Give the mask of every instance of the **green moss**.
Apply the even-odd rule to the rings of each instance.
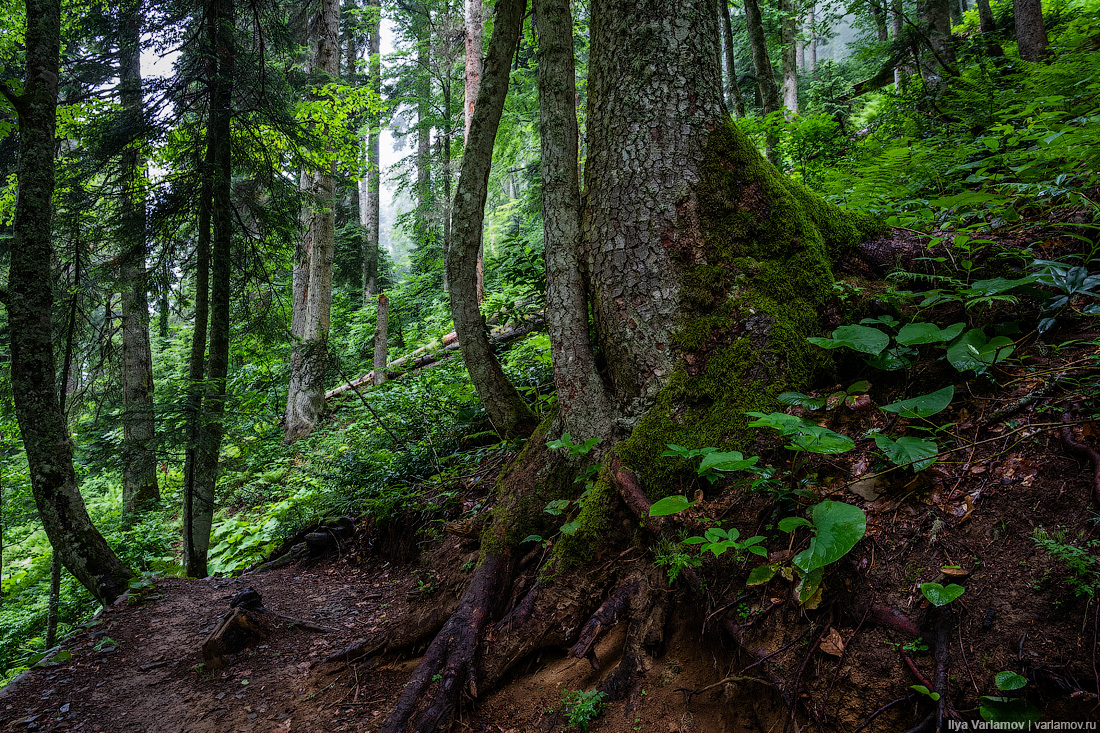
[[[806,342],[806,337],[820,334],[819,316],[833,292],[832,264],[879,226],[874,221],[827,204],[801,185],[778,174],[731,121],[716,128],[709,140],[696,191],[704,250],[685,253],[682,261],[684,318],[671,341],[682,360],[648,412],[641,418],[629,438],[614,450],[639,475],[651,499],[682,492],[694,477],[693,466],[680,459],[659,457],[666,444],[745,450],[753,439],[745,412],[773,410],[779,392],[804,388],[831,365],[826,355]]]
[[[607,475],[608,469],[605,464],[586,499],[577,520],[579,527],[572,535],[563,535],[555,544],[553,561],[544,572],[545,576],[564,572],[583,564],[593,559],[598,548],[606,539],[609,533],[613,505],[617,498],[617,491],[612,485]]]

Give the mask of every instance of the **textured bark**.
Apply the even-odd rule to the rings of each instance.
[[[798,114],[798,67],[796,53],[798,27],[796,11],[792,0],[780,0],[779,4],[782,15],[781,31],[782,39],[782,57],[781,62],[783,78],[783,95],[784,105],[789,113]]]
[[[920,30],[927,42],[928,48],[921,64],[921,72],[927,86],[934,90],[942,87],[944,83],[944,74],[953,75],[954,55],[951,40],[951,28],[950,7],[953,0],[918,0],[917,10],[920,21]]]
[[[895,39],[900,39],[903,35],[905,19],[902,0],[890,0],[891,31]],[[907,76],[909,72],[904,64],[897,64],[894,69],[894,80],[895,88],[899,91],[904,91],[906,84]]]
[[[511,59],[520,35],[527,0],[500,0],[497,6],[494,28],[483,74],[481,90],[476,104],[467,148],[463,157],[453,213],[453,243],[446,262],[452,315],[467,370],[497,432],[504,436],[524,435],[534,428],[535,419],[517,391],[505,376],[490,346],[476,297],[476,266],[482,239],[484,211],[494,142],[507,92]]]
[[[976,4],[979,16],[979,25],[981,33],[985,35],[994,35],[996,32],[996,24],[989,0],[976,0]]]
[[[53,261],[51,235],[56,119],[60,49],[61,8],[59,0],[26,0],[26,75],[23,92],[15,101],[19,127],[19,182],[10,255],[7,305],[11,356],[11,378],[17,418],[27,457],[31,488],[42,524],[50,543],[67,569],[102,603],[112,603],[126,588],[131,572],[115,555],[91,522],[77,487],[71,443],[58,396],[52,327],[53,293],[49,263]]]
[[[717,15],[708,0],[684,0],[673,13],[660,1],[606,0],[592,8],[586,189],[600,194],[589,197],[582,235],[591,260],[592,300],[599,344],[613,392],[625,414],[636,413],[643,404],[629,404],[655,395],[672,370],[670,339],[680,303],[678,277],[668,261],[668,249],[699,246],[695,198],[690,194],[708,134],[707,126],[723,116],[719,63],[712,38],[717,36]],[[622,81],[636,77],[636,56],[648,59],[647,80],[641,89]]]
[[[1013,0],[1015,26],[1020,56],[1023,60],[1038,62],[1048,47],[1048,39],[1042,14],[1041,0]]]
[[[817,52],[817,38],[815,20],[815,6],[811,5],[808,10],[808,31],[810,35],[809,43],[807,48],[806,67],[807,71],[811,72],[816,68]]]
[[[375,115],[371,120],[367,136],[367,160],[366,185],[361,200],[361,224],[365,231],[363,243],[362,260],[363,295],[364,303],[371,299],[378,290],[378,258],[380,239],[380,115]],[[380,24],[381,14],[380,0],[367,0],[368,24],[369,81],[370,89],[381,98]]]
[[[758,0],[744,0],[746,23],[752,55],[758,95],[764,116],[780,110],[779,90],[776,83],[772,66],[768,54],[765,35]],[[778,160],[778,140],[773,132],[769,132],[766,140],[767,158],[775,164]]]
[[[388,317],[389,309],[388,298],[384,293],[380,293],[378,297],[376,324],[374,336],[373,367],[373,382],[376,387],[386,382],[386,374],[385,370],[388,352]]]
[[[545,265],[547,281],[547,318],[554,372],[564,430],[582,441],[594,437],[603,440],[610,435],[612,411],[610,399],[597,371],[589,337],[587,296],[580,253],[580,199],[575,69],[569,0],[534,0],[534,12],[539,34],[538,72]]]
[[[745,114],[744,103],[741,96],[735,64],[735,51],[733,41],[733,29],[728,0],[719,0],[718,4],[720,9],[723,31],[722,36],[726,75],[726,96],[727,104],[738,119],[743,118]]]
[[[464,113],[464,140],[468,141],[473,113],[479,90],[482,72],[483,32],[482,0],[465,0],[465,90]]]
[[[145,198],[143,189],[144,167],[137,146],[133,145],[123,153],[120,175],[123,191],[122,229],[120,233],[122,281],[121,311],[122,315],[123,469],[123,512],[128,513],[148,507],[159,499],[156,469],[152,363],[149,314]],[[132,128],[139,127],[143,114],[143,101],[140,65],[140,39],[142,20],[141,0],[125,0],[120,8],[122,33],[119,44],[120,103]]]
[[[205,574],[205,556],[210,527],[206,522],[205,504],[209,499],[196,497],[196,476],[202,420],[203,387],[205,376],[207,339],[209,320],[209,296],[212,184],[214,145],[213,129],[208,123],[206,151],[200,165],[202,180],[198,205],[194,287],[195,293],[192,339],[189,357],[188,386],[185,407],[187,419],[187,449],[184,468],[183,513],[183,559],[189,573],[194,575]],[[217,67],[207,70],[212,83]],[[204,506],[204,511],[195,511],[200,506]]]
[[[302,320],[294,319],[293,326],[300,326],[290,363],[290,379],[285,420],[285,441],[290,442],[309,435],[321,415],[324,407],[324,382],[327,372],[329,332],[330,328],[335,234],[334,198],[335,194],[334,178],[335,164],[329,163],[322,170],[304,172],[302,176],[310,197],[303,238],[298,253],[298,262],[294,274],[296,278],[293,307]],[[314,42],[310,70],[335,79],[339,71],[339,0],[324,0],[313,24]]]
[[[233,217],[231,197],[232,170],[231,159],[231,138],[232,96],[235,55],[233,36],[235,13],[233,0],[213,0],[208,7],[210,36],[214,68],[210,88],[210,110],[208,128],[208,151],[210,155],[210,223],[211,227],[209,356],[206,371],[205,388],[192,461],[190,523],[185,541],[187,575],[198,578],[207,575],[207,557],[213,514],[225,401],[230,339],[230,284],[232,228]]]
[[[417,66],[419,77],[417,84],[417,145],[416,160],[417,178],[415,190],[416,210],[414,229],[414,238],[416,246],[429,247],[433,244],[431,221],[431,181],[430,128],[428,121],[430,111],[431,79],[429,73],[429,59],[431,43],[431,16],[426,12],[425,16],[419,21],[421,25],[417,48]]]

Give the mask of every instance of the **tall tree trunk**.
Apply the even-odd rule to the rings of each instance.
[[[121,259],[122,281],[121,311],[122,315],[123,471],[123,513],[130,513],[147,508],[160,499],[156,471],[152,362],[149,315],[145,198],[144,193],[144,165],[135,142],[123,153],[120,180],[124,189],[121,240],[123,250]],[[132,129],[139,129],[143,114],[143,100],[140,61],[140,38],[143,13],[140,0],[124,0],[120,8],[122,17],[119,56],[120,102]]]
[[[205,575],[205,557],[210,527],[205,521],[206,512],[197,510],[207,501],[196,496],[196,475],[200,446],[207,343],[209,320],[209,294],[211,219],[215,139],[211,120],[208,124],[205,154],[198,165],[202,178],[198,204],[194,286],[195,294],[192,338],[189,357],[188,384],[185,408],[187,419],[187,447],[184,469],[183,512],[183,559],[189,574],[200,577]],[[215,62],[209,61],[208,77],[212,86],[216,72]]]
[[[59,0],[26,0],[26,75],[22,94],[17,96],[5,87],[3,91],[16,110],[19,126],[19,189],[16,199],[7,296],[11,359],[11,381],[19,427],[26,452],[32,492],[46,536],[67,569],[102,603],[112,603],[126,588],[132,573],[116,556],[93,525],[77,487],[71,443],[58,395],[52,324],[53,292],[49,262],[53,262],[51,231],[55,163],[54,159],[60,47],[61,4]]]
[[[954,55],[951,36],[951,28],[950,7],[953,0],[918,0],[917,10],[920,21],[920,28],[927,42],[928,47],[921,64],[921,72],[927,86],[934,91],[944,85],[944,75],[953,75]]]
[[[211,44],[215,69],[210,89],[210,112],[208,134],[208,151],[210,155],[210,202],[211,254],[210,259],[209,350],[204,391],[192,466],[192,493],[191,520],[186,546],[186,572],[193,577],[207,576],[207,559],[222,436],[230,342],[230,287],[232,228],[233,217],[231,197],[232,170],[231,151],[232,90],[235,61],[233,38],[235,11],[233,0],[212,0],[209,7]]]
[[[610,435],[613,407],[596,366],[589,337],[588,300],[584,280],[585,265],[580,254],[580,200],[575,68],[569,0],[534,0],[534,14],[538,28],[538,73],[544,237],[547,286],[546,318],[552,339],[552,358],[563,429],[581,441],[597,437],[601,442]]]
[[[365,303],[371,299],[378,290],[378,281],[380,234],[380,114],[372,115],[367,136],[367,163],[365,195],[362,201],[361,222],[365,230],[362,255],[363,271],[363,298]],[[381,99],[381,66],[380,45],[381,9],[380,0],[367,0],[368,19],[369,86],[373,93]]]
[[[781,62],[783,78],[783,95],[784,105],[790,114],[798,114],[798,68],[796,54],[798,27],[796,11],[793,0],[780,0],[780,10],[782,14],[781,30],[782,42],[782,58]]]
[[[302,313],[301,330],[291,356],[291,371],[285,422],[285,441],[290,442],[309,435],[319,418],[324,408],[324,381],[326,377],[331,309],[335,232],[335,209],[334,164],[328,164],[321,170],[303,172],[303,178],[308,184],[311,199],[298,262],[308,263],[308,270],[299,274],[299,287],[304,281],[304,291],[296,292],[293,307]],[[339,48],[338,44],[339,0],[323,0],[315,25],[311,70],[335,79],[339,71]]]
[[[762,18],[757,0],[744,0],[746,23],[752,54],[757,86],[763,112],[766,116],[780,109],[779,91],[775,81],[773,68],[768,53]],[[771,132],[767,141],[767,152],[769,160],[774,163],[778,161],[778,141]]]
[[[808,73],[814,71],[816,67],[817,55],[817,47],[818,37],[816,32],[815,13],[815,7],[812,3],[808,10],[808,21],[807,25],[809,36],[809,40],[806,64]]]
[[[1028,61],[1036,62],[1040,61],[1047,48],[1049,42],[1042,14],[1041,0],[1014,0],[1013,5],[1014,10],[1016,34],[1021,58]]]
[[[738,82],[735,61],[735,50],[733,40],[733,29],[731,15],[729,8],[728,0],[717,0],[721,14],[723,31],[722,35],[726,72],[726,94],[727,104],[738,119],[745,117],[745,109]]]
[[[378,298],[376,324],[374,335],[373,364],[373,382],[376,387],[383,384],[387,379],[385,369],[387,364],[388,348],[388,319],[389,309],[388,298],[385,293],[379,293]]]
[[[464,113],[464,141],[468,142],[470,127],[477,98],[482,74],[483,32],[482,0],[465,0],[465,90]]]
[[[902,0],[890,0],[891,31],[896,42],[903,38],[905,19]],[[909,72],[904,64],[898,63],[894,69],[894,82],[896,90],[900,91],[904,91],[906,87],[906,80]]]
[[[981,33],[988,36],[993,36],[996,32],[996,24],[989,0],[976,0],[976,4],[979,16],[979,25]]]
[[[417,84],[417,147],[416,158],[417,178],[415,191],[416,205],[414,232],[417,246],[430,247],[434,245],[431,229],[431,158],[430,143],[431,131],[428,121],[430,109],[431,82],[429,62],[431,39],[431,17],[427,10],[424,17],[420,20],[421,25],[417,48],[417,66],[419,77]],[[447,285],[445,268],[445,286]]]
[[[886,13],[884,8],[880,6],[878,0],[868,0],[868,7],[876,28],[877,38],[881,44],[889,40],[889,36],[886,18]]]
[[[482,238],[484,211],[494,142],[508,87],[511,58],[519,39],[527,0],[498,0],[494,26],[466,150],[462,161],[453,214],[454,241],[446,262],[450,291],[451,311],[466,367],[496,431],[503,436],[525,435],[534,428],[534,417],[518,392],[505,376],[490,346],[476,296],[476,264]]]

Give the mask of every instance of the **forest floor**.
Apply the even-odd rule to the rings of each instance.
[[[783,579],[747,589],[742,579],[749,568],[709,561],[700,569],[711,599],[704,603],[677,583],[669,590],[676,603],[663,642],[624,699],[613,701],[589,729],[598,733],[665,733],[806,730],[855,731],[879,710],[863,731],[902,731],[926,719],[936,705],[910,685],[934,685],[940,663],[952,717],[977,721],[980,696],[1024,697],[1051,721],[1097,721],[1100,690],[1097,657],[1100,582],[1097,466],[1073,444],[1100,445],[1096,423],[1061,427],[1080,399],[1090,400],[1100,337],[1084,332],[1066,340],[1056,355],[1033,351],[998,375],[1007,390],[974,380],[956,390],[958,397],[944,415],[966,446],[923,472],[896,471],[876,478],[871,446],[842,456],[823,456],[817,470],[826,490],[862,507],[868,516],[866,537],[826,578],[825,600],[817,610],[800,607]],[[478,556],[477,543],[453,528],[476,515],[458,508],[448,531],[418,545],[414,526],[406,529],[405,561],[384,549],[367,525],[338,555],[233,578],[158,579],[107,610],[63,645],[70,656],[33,669],[0,695],[0,731],[375,731],[402,692],[424,643],[349,664],[324,661],[359,639],[385,639],[388,630],[421,626],[428,637],[461,594]],[[506,733],[565,731],[562,692],[591,689],[616,665],[625,635],[625,621],[601,638],[594,652],[600,668],[551,649],[518,663],[502,685],[462,708],[455,730]],[[265,637],[213,670],[203,660],[202,641],[228,610],[231,597],[248,586],[258,591],[267,609],[315,628],[275,618]],[[769,500],[749,492],[727,491],[711,495],[676,521],[692,526],[692,514],[734,522],[745,537],[767,531]],[[859,402],[821,415],[828,427],[856,436],[886,416]],[[966,591],[945,615],[925,603],[918,586],[935,582],[965,584]],[[1041,539],[1081,551],[1085,560],[1075,572],[1041,545]],[[537,573],[539,552],[529,552],[511,594],[518,598]],[[1017,672],[1029,682],[1019,691],[998,694],[993,679],[1001,671]],[[653,559],[632,548],[608,561],[651,567]],[[731,613],[745,635],[735,645],[716,620]],[[773,687],[779,682],[796,709],[798,725],[788,725],[790,709]],[[483,506],[484,490],[472,486],[465,507]],[[894,610],[893,623],[874,608]],[[792,550],[771,548],[773,559]]]

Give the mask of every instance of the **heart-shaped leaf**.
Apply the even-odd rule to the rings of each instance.
[[[807,340],[814,344],[829,349],[847,347],[859,352],[873,355],[881,353],[889,344],[889,336],[878,329],[860,325],[846,325],[835,330],[831,338],[822,338],[812,337]]]
[[[927,417],[939,413],[950,405],[954,395],[954,386],[949,386],[935,392],[889,404],[881,407],[883,411],[896,413],[903,417],[912,418]]]
[[[668,516],[683,511],[692,506],[694,502],[689,501],[684,495],[676,495],[664,498],[652,504],[649,511],[649,516],[654,517]]]
[[[934,343],[948,342],[957,337],[966,325],[960,322],[943,329],[932,323],[909,323],[901,329],[897,336],[897,342],[906,346]]]
[[[955,584],[951,584],[944,586],[938,583],[923,583],[920,587],[921,592],[929,602],[938,607],[946,605],[964,594],[965,590],[961,585]]]
[[[1004,691],[1011,691],[1020,689],[1027,685],[1028,680],[1024,677],[1011,671],[1001,671],[995,677],[995,682],[998,689]]]
[[[793,564],[806,574],[834,562],[847,554],[864,535],[866,528],[866,515],[861,509],[847,503],[830,500],[826,500],[815,505],[812,512],[814,534],[809,547],[793,558]]]
[[[903,465],[910,464],[915,472],[920,471],[932,465],[938,452],[938,446],[935,441],[913,437],[900,437],[896,441],[884,435],[878,434],[874,436],[875,444],[886,454],[888,459],[896,465]]]

